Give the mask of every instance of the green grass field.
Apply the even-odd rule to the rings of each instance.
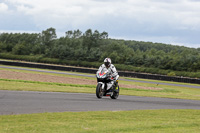
[[[134,132],[141,133],[158,133],[162,132],[167,133],[200,133],[200,110],[166,110],[145,110],[123,111],[104,111],[82,112],[74,112],[52,113],[29,114],[15,115],[0,115],[0,133],[82,133],[86,132],[93,133],[110,133],[123,132],[130,133]],[[83,85],[71,84],[53,83],[30,81],[22,80],[0,79],[0,90],[39,91],[63,92],[86,93],[95,93],[96,85]],[[127,84],[132,84],[140,86],[153,87],[158,87],[163,89],[161,90],[148,90],[132,88],[121,88],[120,95],[130,95],[140,96],[161,97],[187,99],[200,100],[200,89],[196,89],[192,88],[184,87],[161,85],[152,84],[146,83],[141,83],[125,81],[119,81],[120,83]],[[66,76],[70,75],[53,74],[38,72],[33,72],[21,70],[8,69],[0,68],[0,70],[18,71],[26,73],[38,73],[47,75]],[[83,79],[96,80],[95,78],[91,78],[79,76],[72,76],[78,79]]]
[[[0,133],[118,133],[116,132],[123,133],[136,133],[134,132],[141,133],[200,133],[200,110],[136,110],[134,111],[105,111],[83,112],[75,112],[53,113],[30,114],[16,115],[12,115],[4,116],[0,115]]]

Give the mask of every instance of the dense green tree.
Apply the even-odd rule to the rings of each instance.
[[[13,48],[12,52],[15,54],[20,55],[25,55],[29,54],[29,52],[28,48],[27,48],[25,43],[20,43],[16,44]]]
[[[41,35],[39,36],[41,36],[41,40],[42,44],[48,46],[46,47],[51,47],[49,46],[53,45],[53,40],[57,38],[56,31],[54,28],[49,28],[46,30],[42,31]]]

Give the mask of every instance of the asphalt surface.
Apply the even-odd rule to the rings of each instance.
[[[33,71],[38,72],[51,73],[60,74],[73,75],[78,76],[91,77],[95,77],[95,75],[81,74],[76,73],[64,72],[55,71],[45,70],[34,69],[26,68],[13,67],[3,66],[0,65],[0,68],[15,69],[22,70]],[[138,82],[145,83],[158,84],[165,85],[176,86],[185,87],[196,88],[200,89],[200,86],[195,84],[185,85],[187,84],[180,84],[176,82],[177,83],[166,83],[163,81],[164,82],[160,81],[158,82],[154,81],[156,82],[152,81],[148,81],[138,80],[130,79],[120,78],[120,80],[127,81]]]
[[[197,100],[188,100],[178,99],[160,98],[147,97],[129,96],[124,96],[120,95],[118,99],[114,100],[109,97],[104,97],[101,99],[96,98],[96,94],[73,93],[46,92],[19,91],[14,91],[0,90],[0,115],[21,114],[39,113],[50,112],[62,112],[71,111],[75,112],[84,111],[114,111],[131,110],[135,110],[158,109],[200,109],[200,102]]]

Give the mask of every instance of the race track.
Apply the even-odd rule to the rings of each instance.
[[[95,94],[72,93],[47,92],[43,92],[21,91],[14,91],[0,90],[0,115],[21,114],[39,113],[50,112],[58,112],[75,111],[73,112],[80,111],[112,111],[133,110],[156,109],[200,109],[200,102],[196,100],[171,99],[167,98],[140,97],[136,96],[122,96],[121,94],[117,100],[110,99],[110,97],[104,97],[101,99],[97,99]]]

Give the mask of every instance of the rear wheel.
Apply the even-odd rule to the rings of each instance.
[[[98,84],[96,88],[96,94],[97,98],[102,98],[103,94],[102,84]]]
[[[110,96],[112,100],[113,99],[117,99],[119,95],[119,87],[118,85],[118,89],[114,90],[112,95]]]

